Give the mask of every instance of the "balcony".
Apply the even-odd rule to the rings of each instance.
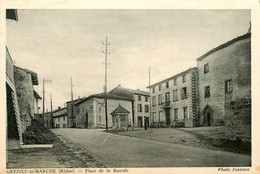
[[[171,108],[171,102],[169,101],[165,101],[167,102],[162,103],[161,108],[164,109]]]

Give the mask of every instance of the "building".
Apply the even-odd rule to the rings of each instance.
[[[107,99],[107,115],[108,127],[112,127],[113,126],[112,117],[111,113],[120,105],[128,111],[129,111],[129,115],[127,119],[127,123],[133,126],[132,113],[132,101],[134,101],[130,98],[118,96],[114,94],[108,93],[102,93],[93,95],[78,101],[75,105],[76,107],[75,106],[76,126],[78,128],[105,128],[106,126],[105,105],[105,104],[104,100]]]
[[[68,125],[67,116],[67,108],[61,108],[59,107],[56,111],[55,109],[52,113],[53,115],[52,119],[53,118],[52,124],[53,122],[53,128],[65,128],[69,127],[66,125]]]
[[[19,149],[21,144],[23,144],[22,137],[22,129],[21,124],[20,113],[18,103],[17,94],[15,86],[14,75],[13,65],[13,61],[7,47],[6,48],[6,102],[7,116],[6,114],[7,122],[7,145],[8,149]]]
[[[72,128],[76,127],[76,107],[77,103],[84,99],[85,99],[85,97],[83,98],[78,97],[78,99],[74,99],[76,100],[66,102],[67,108],[67,127]]]
[[[121,85],[118,85],[118,86],[111,90],[109,93],[118,95],[119,96],[131,98],[133,101],[132,105],[133,111],[133,120],[134,126],[143,127],[145,123],[146,120],[149,126],[150,111],[149,113],[150,108],[149,103],[149,99],[150,97],[149,92],[143,91],[138,89],[136,90],[125,88],[121,87]]]
[[[112,117],[112,128],[116,130],[122,130],[122,129],[126,130],[130,127],[128,126],[132,123],[129,123],[129,114],[130,112],[123,107],[119,104],[119,105],[115,110],[110,113],[110,114]]]
[[[35,118],[34,117],[35,112],[38,112],[38,102],[41,98],[38,93],[34,90],[33,86],[38,84],[38,80],[37,73],[34,72],[30,70],[15,66],[14,67],[14,78],[15,86],[17,94],[19,108],[21,121],[22,131],[22,133],[24,133],[27,127],[31,125],[31,120]]]
[[[200,110],[199,114],[200,126],[205,126],[224,125],[225,107],[226,103],[234,99],[249,98],[251,99],[251,34],[249,29],[249,33],[238,37],[219,46],[211,50],[197,59],[198,76],[199,102],[199,106]]]
[[[150,95],[152,101],[152,105],[151,109],[152,117],[151,124],[154,126],[178,126],[191,127],[195,127],[197,123],[198,102],[197,79],[197,68],[191,68],[187,70],[171,77],[156,83],[149,86],[151,92]]]

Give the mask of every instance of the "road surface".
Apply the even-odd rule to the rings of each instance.
[[[88,154],[92,155],[96,160],[104,163],[108,167],[190,167],[235,167],[239,166],[243,167],[251,165],[251,156],[232,153],[229,152],[217,151],[174,144],[165,143],[154,141],[112,134],[103,132],[104,131],[89,129],[54,129],[52,130],[55,134],[59,134],[84,148]]]

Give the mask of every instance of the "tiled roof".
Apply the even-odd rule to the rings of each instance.
[[[251,33],[247,33],[243,35],[233,39],[217,47],[212,49],[200,57],[196,59],[197,61],[202,59],[215,52],[232,44],[240,40],[244,40],[243,39],[251,37]]]
[[[104,98],[109,99],[124,100],[133,101],[133,99],[131,98],[119,96],[115,94],[107,93],[102,93],[98,94],[94,94],[84,98],[74,104],[76,105],[80,104],[88,100],[88,99],[95,98],[106,99]]]
[[[133,99],[126,97],[119,96],[115,94],[107,93],[102,93],[98,94],[95,94],[90,96],[90,97],[95,98],[113,99],[124,100],[128,100],[132,101]]]
[[[38,99],[42,99],[40,95],[34,90],[33,89],[34,93],[34,96]]]
[[[120,89],[131,93],[136,94],[142,95],[149,96],[149,92],[144,91],[140,90],[137,90],[126,88],[119,86],[115,88],[108,93],[113,93],[113,90],[118,89]]]
[[[189,69],[175,75],[163,80],[153,84],[147,87],[148,88],[152,87],[161,83],[168,81],[177,77],[181,75],[183,75],[191,71],[192,70],[198,69],[195,67],[192,68],[189,68]]]
[[[111,112],[111,116],[112,115],[119,113],[127,113],[125,114],[131,113],[123,107],[119,104],[119,105],[115,110]]]

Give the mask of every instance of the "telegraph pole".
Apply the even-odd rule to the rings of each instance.
[[[151,88],[150,85],[152,85],[150,84],[151,83],[150,76],[151,76],[151,67],[149,67],[149,93],[150,93],[150,97],[149,97],[149,105],[150,105],[149,112],[150,112],[150,120],[152,118],[152,113],[151,113],[151,100],[153,99],[151,98]],[[155,119],[153,118],[153,119]],[[151,120],[152,121],[152,120]],[[154,120],[153,120],[154,121]]]
[[[73,109],[74,105],[73,100],[73,89],[72,76],[71,79],[71,83],[70,81],[71,89],[71,101],[72,111],[71,115],[72,121],[72,127],[74,127],[74,123],[75,125],[74,120],[74,116]]]
[[[45,111],[45,81],[43,77],[43,117],[44,119]],[[46,126],[48,126],[47,124]]]
[[[55,127],[53,125],[53,113],[52,100],[52,96],[50,92],[50,103],[51,109],[50,122],[51,128]]]
[[[107,94],[106,96],[107,92],[107,64],[108,66],[107,59],[107,55],[111,53],[107,51],[107,46],[111,44],[109,43],[107,43],[107,37],[106,35],[106,40],[105,44],[103,41],[103,45],[105,45],[105,51],[102,52],[105,54],[105,63],[102,64],[105,64],[105,84],[104,89],[105,97],[104,101],[105,105],[105,112],[106,126],[106,130],[108,130],[108,123],[107,108]]]

